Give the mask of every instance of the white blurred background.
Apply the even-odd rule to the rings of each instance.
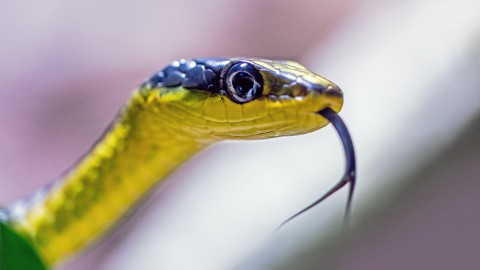
[[[136,86],[155,71],[175,59],[208,56],[247,56],[296,60],[341,86],[345,95],[345,105],[341,114],[350,128],[358,154],[359,174],[351,233],[343,236],[340,231],[346,197],[343,192],[291,222],[278,232],[273,232],[281,222],[317,198],[340,178],[344,166],[341,145],[331,126],[309,135],[256,142],[225,142],[207,149],[173,175],[170,181],[118,231],[99,245],[63,264],[62,269],[446,269],[477,269],[480,262],[478,255],[480,218],[479,147],[480,71],[480,2],[463,0],[391,1],[230,1],[113,1],[87,1],[76,3],[45,1],[0,2],[0,185],[0,205],[6,205],[29,194],[49,182],[77,159],[95,141]]]

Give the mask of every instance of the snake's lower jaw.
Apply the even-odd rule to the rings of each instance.
[[[214,133],[215,136],[220,139],[247,140],[260,139],[265,139],[277,137],[299,135],[313,132],[327,125],[329,122],[316,111],[302,112],[291,110],[286,110],[284,111],[272,112],[267,116],[244,122],[234,123],[230,123],[228,130]]]
[[[207,125],[211,126],[212,136],[220,140],[225,139],[243,140],[262,139],[285,136],[299,135],[309,133],[318,130],[326,125],[330,122],[317,112],[329,107],[336,112],[340,111],[344,100],[338,95],[332,95],[325,93],[310,93],[302,99],[288,98],[268,98],[241,105],[227,103],[225,107],[229,108],[226,121],[222,123],[218,122],[211,122]],[[242,115],[242,119],[230,118],[230,112],[238,111]],[[233,109],[239,106],[244,108]]]
[[[158,112],[151,109],[152,119],[157,117],[163,119],[163,128],[168,127],[176,137],[183,136],[187,138],[193,138],[204,143],[209,143],[226,139],[242,140],[261,139],[284,136],[298,135],[312,132],[319,129],[328,124],[327,120],[316,112],[329,107],[336,112],[340,111],[343,103],[341,92],[337,86],[330,87],[326,86],[321,89],[304,89],[304,95],[295,97],[288,95],[277,96],[272,94],[241,104],[235,103],[225,96],[219,95],[213,95],[205,99],[205,94],[199,91],[186,90],[179,88],[174,91],[161,94],[156,93],[150,94],[154,97],[151,102],[157,102],[159,106],[151,106],[147,108],[158,108]],[[178,123],[185,123],[179,126]],[[150,100],[147,96],[146,100]]]

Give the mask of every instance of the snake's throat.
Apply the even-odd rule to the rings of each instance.
[[[176,131],[160,128],[167,125],[150,113],[146,114],[141,105],[131,103],[101,140],[78,164],[75,168],[71,171],[47,193],[43,199],[32,204],[23,216],[11,221],[18,231],[32,241],[47,264],[51,265],[83,249],[112,229],[119,220],[148,194],[170,173],[192,156],[207,145],[191,138],[186,134],[180,134]]]

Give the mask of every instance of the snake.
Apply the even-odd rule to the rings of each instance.
[[[339,87],[329,80],[316,74],[297,62],[286,60],[271,60],[252,58],[196,58],[189,60],[176,60],[154,74],[137,88],[101,137],[82,158],[56,181],[46,187],[0,211],[0,218],[5,244],[7,233],[37,256],[43,269],[48,269],[97,242],[119,224],[181,165],[197,153],[215,143],[225,140],[254,140],[310,133],[332,123],[339,134],[344,146],[346,158],[346,169],[343,178],[319,199],[285,221],[282,225],[316,205],[346,185],[350,183],[346,215],[349,213],[356,177],[355,157],[352,142],[345,124],[338,115],[343,105],[343,93]],[[3,255],[3,266],[14,260],[11,256]],[[0,233],[0,266],[2,265],[1,238]],[[8,251],[8,245],[3,244],[4,251]]]

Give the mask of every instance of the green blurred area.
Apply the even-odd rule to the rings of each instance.
[[[27,241],[20,236],[6,224],[0,222],[0,270],[46,270],[47,268],[42,262],[35,250]]]

